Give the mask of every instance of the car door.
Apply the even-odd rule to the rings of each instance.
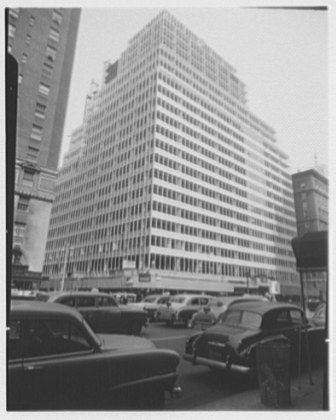
[[[45,318],[16,320],[20,323],[20,341],[21,366],[15,365],[15,358],[9,364],[9,373],[10,403],[12,409],[16,409],[17,405],[32,409],[56,409],[84,407],[96,400],[98,396],[107,386],[108,377],[106,371],[105,359],[83,332],[82,325],[70,319]]]

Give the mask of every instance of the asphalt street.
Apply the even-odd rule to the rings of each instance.
[[[239,375],[228,376],[222,372],[215,372],[203,366],[193,366],[188,362],[183,360],[184,346],[187,338],[195,332],[195,330],[187,328],[177,325],[170,327],[162,323],[152,323],[143,331],[143,336],[153,341],[157,347],[172,349],[180,353],[181,359],[178,370],[179,376],[179,384],[182,388],[183,393],[181,398],[177,400],[173,400],[168,396],[166,400],[166,410],[175,411],[191,410],[196,408],[205,404],[215,403],[223,398],[235,395],[257,387],[256,381],[250,381]]]

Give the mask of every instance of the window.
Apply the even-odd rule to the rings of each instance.
[[[56,49],[50,46],[47,46],[46,53],[47,59],[52,62],[55,60],[56,56]]]
[[[41,141],[42,137],[43,127],[40,126],[36,124],[33,124],[32,127],[31,138],[38,141]]]
[[[280,328],[279,329],[290,326],[291,324],[291,320],[288,311],[283,311],[278,314],[276,320],[276,328]]]
[[[48,63],[44,62],[43,64],[42,71],[42,75],[47,78],[50,79],[52,78],[53,74],[53,66]]]
[[[26,45],[30,45],[31,41],[31,36],[28,34],[27,33],[25,40]]]
[[[16,30],[16,27],[13,25],[9,23],[8,28],[8,35],[10,38],[14,38]]]
[[[33,186],[34,176],[34,172],[29,171],[25,170],[24,169],[23,176],[23,181],[22,183],[24,186],[31,187]]]
[[[56,42],[58,42],[60,37],[60,33],[56,30],[52,28],[50,28],[49,37],[52,40]]]
[[[19,8],[10,8],[9,11],[9,16],[14,17],[12,18],[17,19],[19,16]]]
[[[114,299],[110,297],[100,296],[98,298],[98,306],[117,306],[117,305]]]
[[[62,20],[63,18],[62,14],[58,11],[57,10],[53,10],[52,13],[52,20],[56,23],[60,25],[62,24]]]
[[[23,75],[21,74],[19,74],[18,77],[18,84],[21,84],[23,79]]]
[[[32,146],[28,146],[27,157],[27,159],[30,159],[36,161],[39,153],[39,149]]]
[[[59,354],[72,353],[92,350],[92,347],[78,326],[74,323],[68,320],[48,319],[23,319],[11,322],[10,328],[9,347],[9,359],[15,359],[21,357],[40,357]]]
[[[76,306],[79,307],[94,307],[95,305],[95,297],[93,296],[79,296],[77,297]]]
[[[27,211],[29,206],[29,198],[22,196],[19,197],[18,206],[18,210],[25,211]]]
[[[45,119],[46,105],[44,105],[40,103],[36,103],[35,114],[35,116],[40,118]]]
[[[39,86],[39,93],[44,94],[42,95],[48,96],[50,92],[50,87],[47,85],[41,82]]]
[[[27,54],[24,53],[22,56],[21,62],[23,63],[21,64],[25,64],[27,61]]]
[[[35,17],[33,16],[31,16],[29,20],[29,26],[33,27],[35,23]]]

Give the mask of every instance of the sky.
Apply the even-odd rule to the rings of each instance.
[[[196,35],[204,41],[237,70],[236,74],[246,85],[248,105],[250,110],[276,131],[278,146],[289,155],[290,173],[313,168],[316,164],[328,166],[329,162],[328,135],[328,12],[320,11],[289,9],[256,9],[232,7],[220,6],[218,2],[203,2],[202,6],[208,4],[212,7],[202,7],[196,3],[197,7],[188,7],[181,1],[182,7],[170,8],[171,2],[160,2],[162,7],[122,8],[117,6],[92,8],[93,1],[82,9],[65,123],[62,156],[67,152],[70,132],[82,123],[85,98],[92,80],[101,83],[104,61],[116,61],[126,48],[128,41],[163,9],[170,11],[175,17]]]

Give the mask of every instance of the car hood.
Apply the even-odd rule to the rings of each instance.
[[[107,334],[98,334],[102,341],[102,345],[101,349],[104,351],[119,350],[126,350],[147,349],[151,349],[157,347],[149,340],[141,337],[129,335]]]

